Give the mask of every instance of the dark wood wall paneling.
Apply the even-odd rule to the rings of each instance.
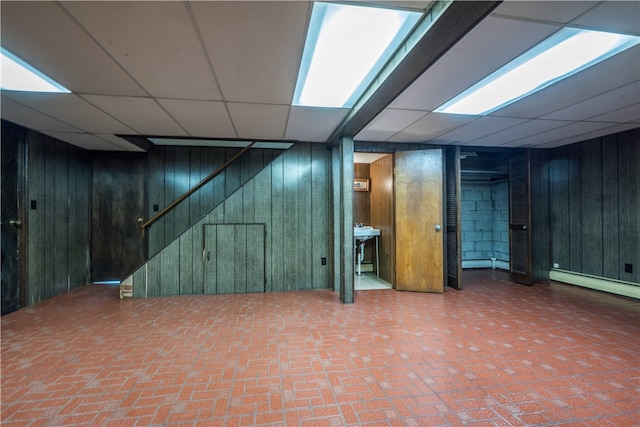
[[[370,191],[354,191],[354,223],[361,223],[365,225],[371,225],[370,214]],[[365,163],[354,163],[354,178],[369,179],[371,186],[370,165]]]
[[[329,257],[329,217],[330,153],[323,144],[298,143],[285,152],[266,150],[251,150],[250,157],[211,186],[230,190],[237,185],[238,189],[230,194],[217,206],[158,253],[133,274],[134,297],[186,294],[201,294],[212,290],[211,284],[205,281],[212,273],[206,269],[213,268],[203,257],[205,224],[264,224],[266,232],[265,243],[265,261],[266,291],[273,292],[291,290],[329,288],[329,262],[323,266],[320,258]],[[229,150],[220,160],[220,164],[236,152]],[[218,284],[223,290],[228,288],[227,284]]]
[[[145,217],[147,156],[143,154],[122,152],[94,152],[92,157],[91,226],[91,279],[94,283],[106,281],[121,280],[146,261],[146,241],[144,233],[140,226],[139,219]]]
[[[558,268],[596,276],[640,283],[640,214],[640,128],[629,131],[554,149],[549,152],[549,173],[551,208],[551,262],[559,264]],[[632,264],[632,273],[625,272],[625,264]]]
[[[548,150],[542,150],[532,149],[530,153],[530,196],[531,222],[532,226],[531,235],[532,244],[531,249],[531,259],[532,278],[534,282],[539,281],[545,281],[549,279],[550,261],[549,262],[550,246],[550,223],[551,225],[549,198],[549,154]]]
[[[147,229],[149,241],[149,257],[153,256],[173,241],[244,184],[280,153],[279,150],[261,149],[252,149],[235,162],[230,165],[219,175],[169,212]],[[161,210],[197,184],[240,150],[235,148],[185,147],[159,146],[149,152],[149,177],[147,219],[153,217],[157,212],[154,208]]]
[[[27,137],[28,149],[28,207],[28,238],[28,271],[27,275],[28,303],[30,305],[87,283],[89,279],[89,226],[91,167],[90,157],[88,152],[36,132],[30,130]],[[37,209],[31,209],[31,201],[35,201]]]
[[[0,202],[2,223],[1,228],[2,257],[0,270],[2,274],[1,285],[2,294],[1,303],[1,313],[4,315],[25,306],[27,302],[26,283],[26,254],[25,250],[26,236],[24,224],[17,223],[15,221],[26,222],[25,203],[26,138],[27,130],[2,119],[1,126],[1,137],[0,152],[2,177],[0,181],[1,187],[1,198]]]
[[[394,207],[393,184],[393,156],[388,154],[370,165],[371,185],[371,224],[382,232],[379,241],[379,249],[380,277],[389,283],[393,283],[394,277],[395,242],[394,237]]]

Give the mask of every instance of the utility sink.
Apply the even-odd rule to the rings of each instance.
[[[363,242],[377,236],[380,236],[380,229],[375,229],[371,226],[362,226],[360,227],[354,227],[354,236],[359,242]]]

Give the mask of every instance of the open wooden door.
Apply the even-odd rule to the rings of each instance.
[[[531,257],[531,232],[530,187],[530,152],[522,151],[512,156],[509,161],[509,201],[510,207],[509,211],[510,233],[510,279],[515,282],[528,285],[533,285],[533,279]]]
[[[396,252],[395,285],[397,290],[440,293],[444,292],[442,212],[442,169],[443,165],[442,152],[439,148],[431,150],[398,152],[395,158],[395,216]]]
[[[446,179],[445,183],[446,229],[446,271],[447,285],[456,289],[462,289],[461,234],[461,224],[460,195],[461,189],[460,148],[459,146],[446,147],[445,154],[445,175]]]

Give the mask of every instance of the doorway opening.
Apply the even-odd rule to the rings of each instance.
[[[354,290],[389,289],[393,287],[394,245],[394,228],[393,167],[394,163],[393,154],[387,153],[371,153],[355,152],[354,157],[354,184],[353,213],[354,227],[369,227],[373,230],[379,230],[379,235],[369,238],[354,239]]]
[[[460,151],[461,187],[460,202],[462,234],[461,261],[463,270],[480,269],[494,269],[510,271],[509,194],[509,151],[484,151],[473,149],[465,149]]]

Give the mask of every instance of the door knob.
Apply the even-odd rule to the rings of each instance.
[[[22,224],[21,220],[20,220],[13,219],[9,221],[9,224],[18,227],[22,225]]]
[[[439,231],[441,230],[441,226],[438,224],[436,224],[435,227],[435,231]]]

